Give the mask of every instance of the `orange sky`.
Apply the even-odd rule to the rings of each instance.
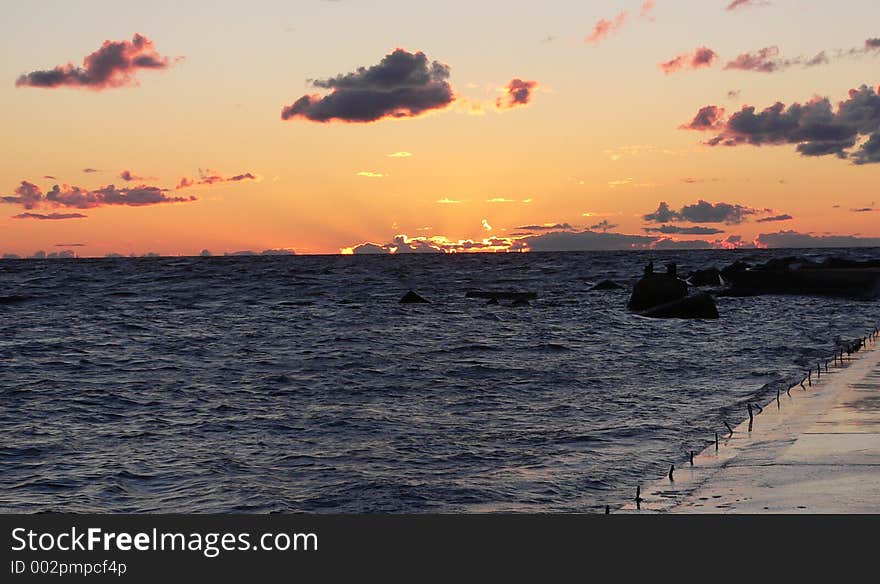
[[[778,231],[880,238],[880,222],[875,207],[880,163],[853,164],[854,158],[800,155],[792,140],[754,145],[741,132],[734,147],[703,145],[716,134],[681,130],[704,105],[723,106],[728,117],[748,103],[760,111],[778,101],[789,104],[827,95],[834,106],[863,84],[876,89],[879,50],[870,50],[865,40],[880,37],[880,10],[874,2],[854,2],[838,15],[830,2],[792,0],[728,11],[725,2],[662,1],[552,2],[520,7],[506,3],[352,2],[254,2],[244,14],[235,3],[158,2],[116,11],[112,2],[22,3],[8,10],[2,28],[3,163],[0,167],[0,252],[27,256],[37,250],[56,251],[74,242],[79,255],[224,252],[286,248],[302,253],[335,253],[368,241],[391,249],[396,235],[446,242],[537,236],[548,230],[518,228],[547,225],[578,233],[606,219],[612,232],[644,236],[662,224],[644,220],[664,200],[674,212],[701,200],[755,210],[737,221],[693,222],[684,214],[662,225],[678,229],[703,228],[720,232],[709,235],[651,234],[657,237],[717,242],[734,234],[745,242]],[[398,103],[397,115],[368,122],[314,121],[302,116],[281,120],[281,109],[310,94],[316,100],[351,89],[310,84],[376,66],[397,47],[448,66],[448,75],[408,87],[419,101],[448,82],[450,102],[414,114]],[[130,68],[107,80],[82,62],[106,40],[132,42],[136,32],[150,40],[163,65]],[[43,199],[31,209],[13,199],[23,180],[34,184],[44,196],[56,185],[73,185],[93,194],[112,184],[123,198],[101,195],[86,207]],[[718,56],[711,66],[665,74],[658,64],[707,46]],[[725,68],[736,56],[778,46],[772,72]],[[135,205],[111,203],[143,195],[122,190],[142,185],[163,188],[164,197],[196,197],[197,201]],[[20,77],[68,63],[77,68],[60,87],[39,86],[42,77]],[[228,179],[249,173],[255,177],[175,188],[183,177]],[[388,88],[360,77],[350,83],[388,99]],[[67,219],[12,218],[26,213],[86,215]],[[870,137],[871,127],[859,129],[851,155]],[[524,82],[518,100],[506,89],[514,79]],[[144,178],[127,182],[118,176],[124,169]],[[759,223],[758,218],[791,215],[791,220]],[[815,66],[805,64],[824,50],[827,60]],[[338,107],[325,101],[308,112]]]

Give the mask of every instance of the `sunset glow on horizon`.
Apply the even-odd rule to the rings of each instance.
[[[280,249],[306,253],[503,252],[567,250],[846,246],[880,246],[880,24],[880,5],[866,1],[850,2],[827,27],[828,1],[776,0],[770,3],[684,0],[522,3],[445,3],[353,0],[259,1],[250,4],[155,1],[148,6],[90,0],[76,3],[38,1],[41,17],[34,19],[35,4],[9,5],[3,23],[0,95],[4,103],[3,164],[0,168],[0,252],[21,257],[70,249],[80,256],[223,253]]]

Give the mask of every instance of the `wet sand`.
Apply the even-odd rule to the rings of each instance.
[[[767,404],[761,404],[764,412],[755,415],[751,432],[748,419],[734,429],[732,436],[722,429],[718,452],[714,444],[695,457],[693,466],[677,464],[671,481],[668,476],[655,482],[642,485],[640,510],[633,501],[621,510],[628,513],[842,513],[880,513],[880,347],[870,339],[864,349],[849,357],[844,365],[832,365],[818,380],[814,369],[811,387],[805,382],[806,390],[798,386]]]

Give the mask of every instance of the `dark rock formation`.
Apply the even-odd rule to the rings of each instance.
[[[716,268],[710,268],[708,269],[691,271],[686,280],[689,285],[694,287],[711,286],[717,286],[721,284],[720,271]]]
[[[726,296],[749,296],[763,294],[816,295],[858,298],[880,298],[880,260],[859,261],[840,258],[829,258],[820,263],[800,256],[790,256],[771,259],[762,265],[752,266],[741,262],[737,262],[721,270],[721,275],[725,282],[730,283],[730,287],[722,293]]]
[[[409,291],[400,299],[399,303],[405,304],[428,303],[430,302],[413,291]]]
[[[636,285],[628,304],[628,308],[635,311],[644,310],[684,298],[688,294],[687,286],[683,281],[671,275],[654,273],[643,277]]]

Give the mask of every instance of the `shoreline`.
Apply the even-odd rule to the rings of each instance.
[[[640,487],[640,505],[634,500],[617,511],[636,514],[671,513],[690,514],[707,513],[880,513],[880,349],[875,338],[869,337],[860,351],[848,356],[846,362],[833,365],[817,379],[814,369],[811,384],[802,389],[798,384],[755,411],[753,423],[748,419],[733,428],[733,433],[719,433],[718,448],[714,443],[693,457],[693,467],[687,462],[674,468],[672,475]]]

